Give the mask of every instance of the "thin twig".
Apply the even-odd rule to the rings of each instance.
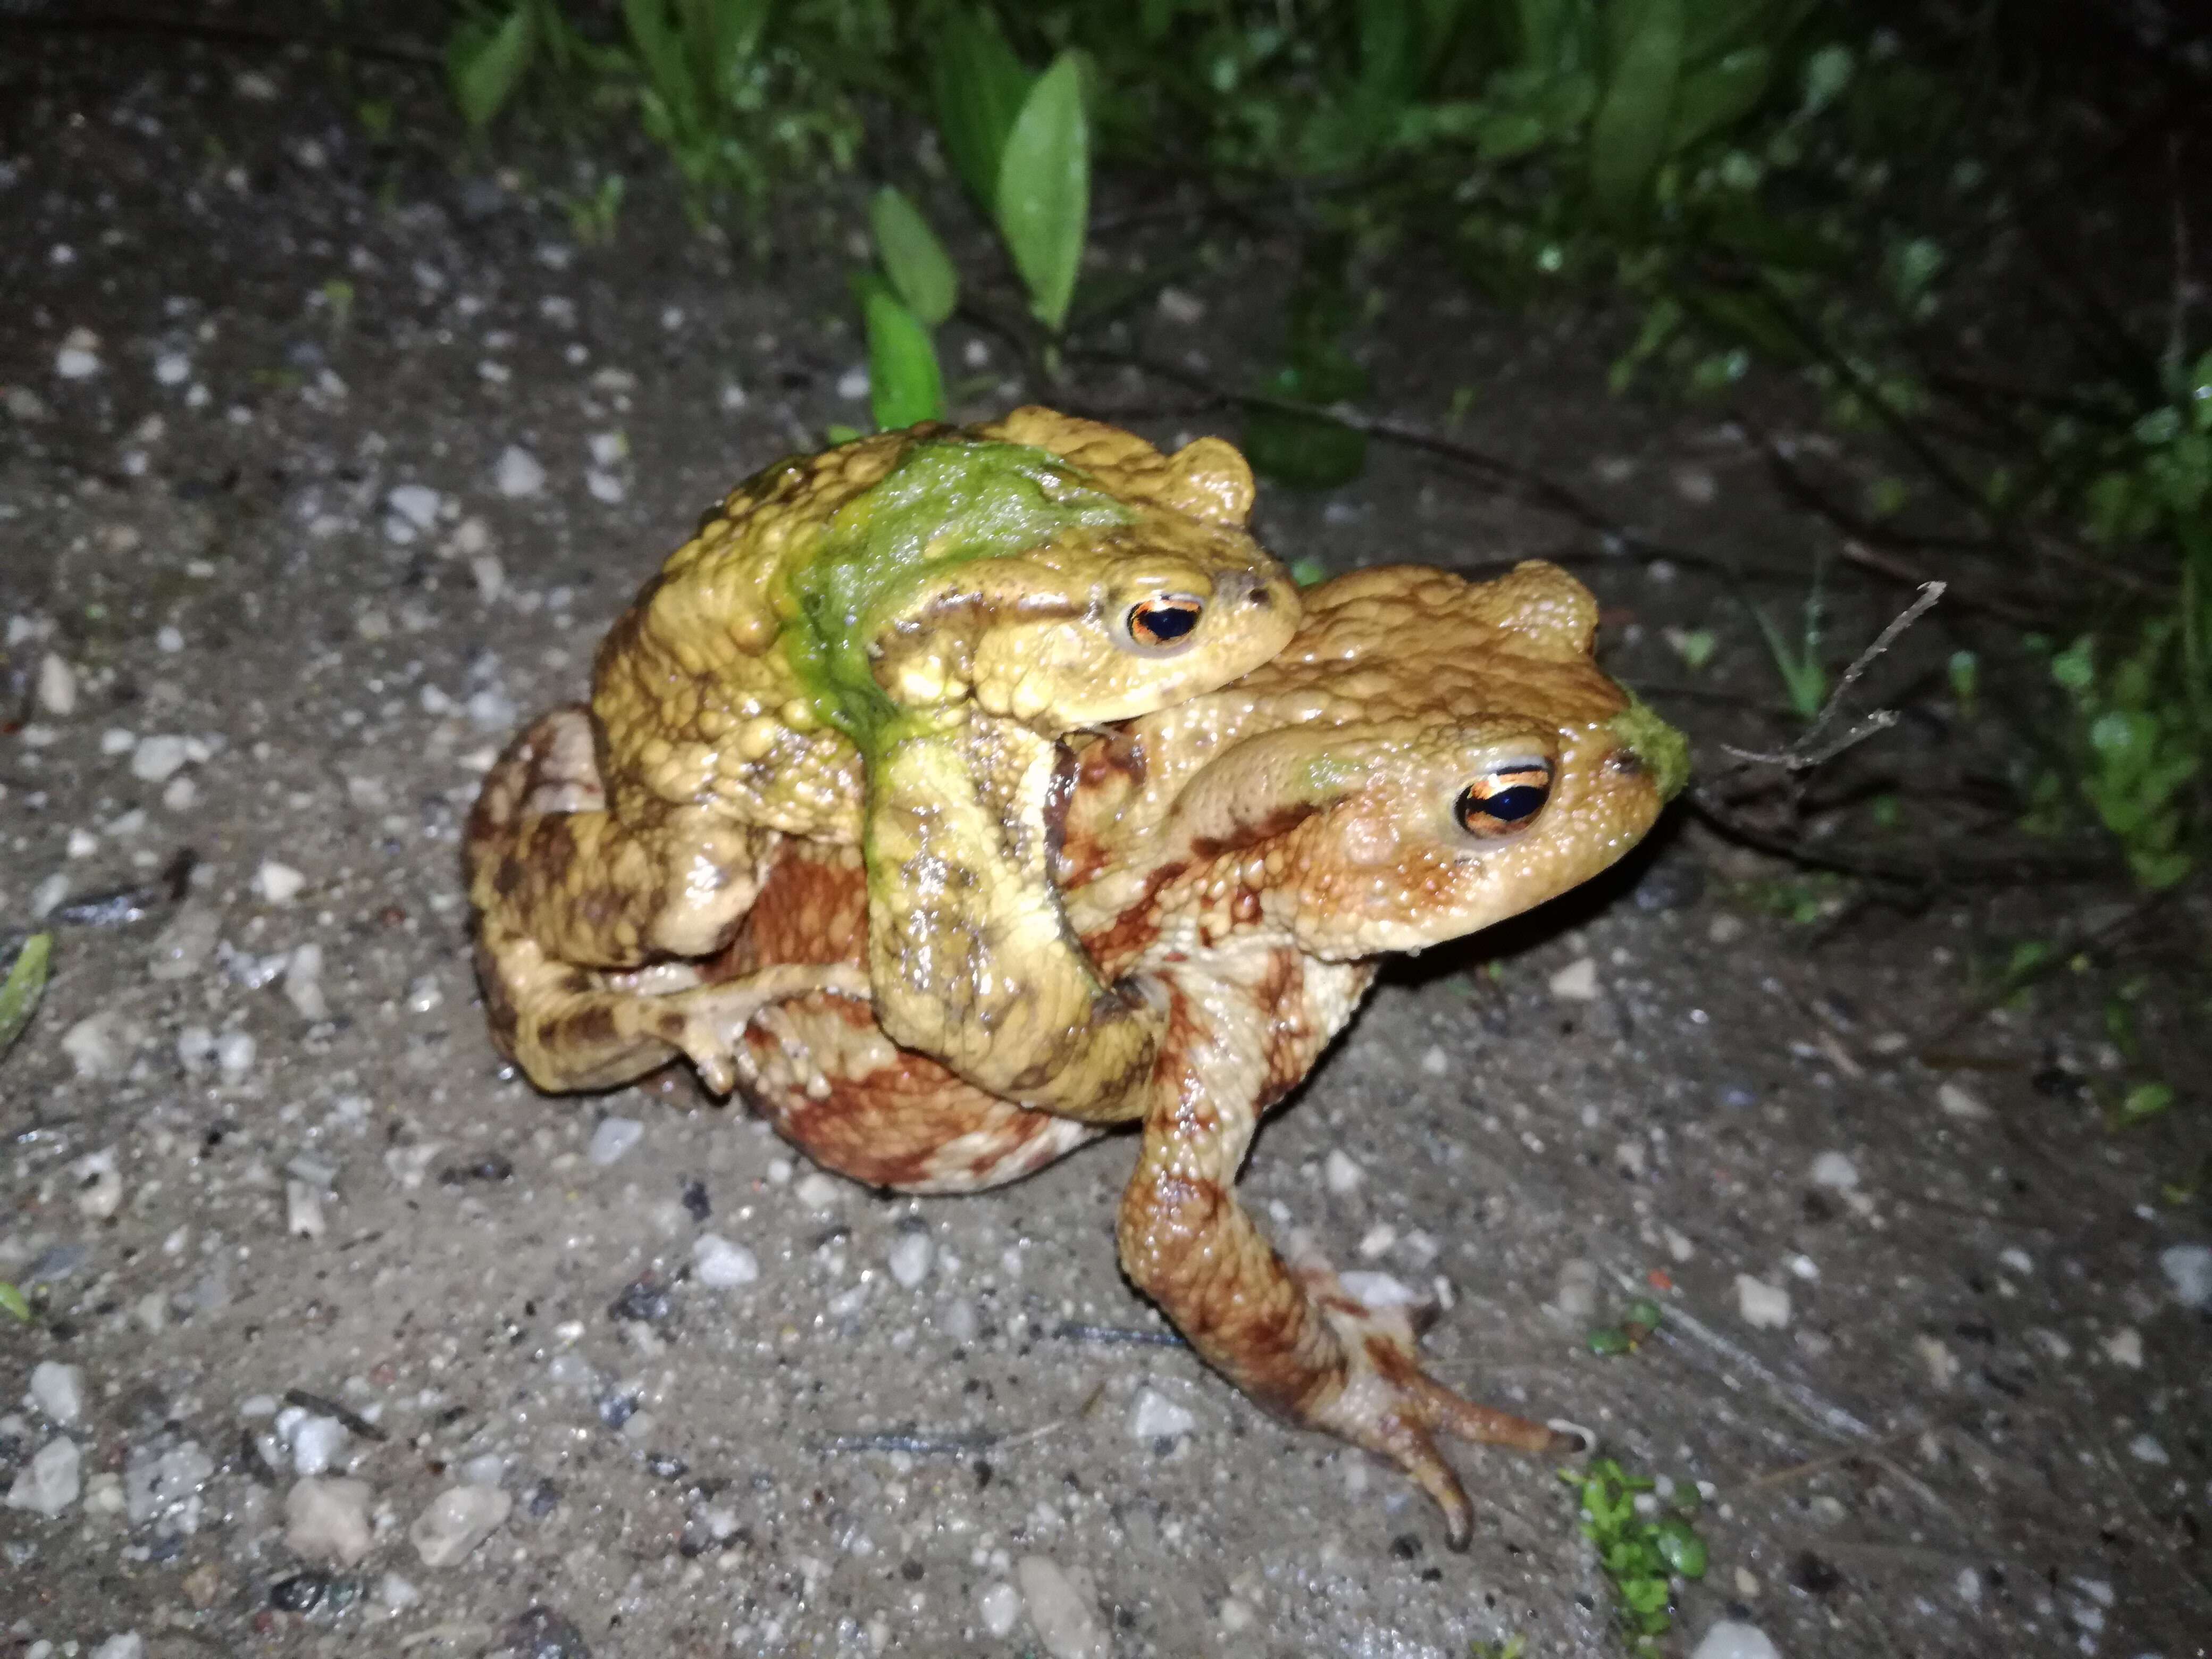
[[[1910,605],[1887,624],[1842,673],[1811,725],[1797,741],[1784,750],[1763,753],[1721,745],[1730,754],[1747,763],[1775,766],[1792,773],[1808,770],[1825,763],[1859,742],[1893,726],[1899,718],[1893,710],[1880,709],[1867,715],[1838,737],[1824,740],[1824,734],[1832,726],[1850,691],[1870,667],[1912,625],[1942,598],[1947,584],[1929,580]]]

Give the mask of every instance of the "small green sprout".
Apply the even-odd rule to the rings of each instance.
[[[1638,1498],[1656,1490],[1652,1478],[1626,1474],[1614,1459],[1597,1459],[1583,1470],[1560,1470],[1560,1479],[1578,1492],[1583,1512],[1581,1529],[1596,1547],[1601,1565],[1619,1598],[1620,1620],[1638,1653],[1656,1651],[1656,1639],[1671,1629],[1672,1578],[1701,1579],[1707,1567],[1707,1549],[1678,1500],[1674,1512],[1651,1519],[1638,1512]]]

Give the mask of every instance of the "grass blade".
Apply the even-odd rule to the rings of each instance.
[[[887,431],[945,416],[945,398],[941,369],[930,332],[881,276],[864,272],[854,277],[854,292],[862,307],[867,337],[872,410],[878,427]]]
[[[922,214],[902,191],[885,185],[872,198],[868,214],[878,254],[890,283],[908,309],[927,328],[940,326],[951,314],[957,302],[958,276],[952,262]]]
[[[0,982],[0,1056],[4,1056],[27,1026],[41,998],[47,980],[52,940],[51,933],[42,933],[32,935],[21,948],[4,982]]]
[[[1616,227],[1632,226],[1644,214],[1651,177],[1664,157],[1680,76],[1685,31],[1682,0],[1620,0],[1613,14],[1613,53],[1605,91],[1590,131],[1590,186],[1594,205],[1601,219]]]

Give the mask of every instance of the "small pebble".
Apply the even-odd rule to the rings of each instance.
[[[101,362],[99,354],[100,337],[90,330],[80,327],[70,331],[56,356],[54,370],[62,379],[73,380],[87,379],[100,372]]]
[[[928,1234],[916,1230],[903,1232],[896,1239],[888,1254],[887,1264],[892,1277],[902,1287],[911,1290],[919,1285],[927,1274],[934,1255],[934,1247]]]
[[[2158,1257],[2160,1268],[2175,1298],[2185,1306],[2199,1311],[2212,1308],[2212,1248],[2193,1243],[2170,1246]]]
[[[1450,1059],[1446,1050],[1440,1045],[1432,1044],[1424,1053],[1420,1063],[1423,1073],[1429,1077],[1442,1078],[1449,1075],[1452,1068]]]
[[[586,1150],[587,1161],[597,1166],[605,1167],[617,1162],[634,1148],[642,1138],[644,1127],[641,1121],[623,1117],[611,1116],[601,1121],[594,1130]]]
[[[319,1239],[324,1236],[326,1225],[319,1189],[307,1182],[289,1179],[286,1183],[286,1225],[288,1234],[293,1237]]]
[[[373,1544],[369,1511],[373,1489],[367,1481],[354,1479],[309,1478],[298,1480],[286,1494],[284,1544],[301,1558],[352,1567],[366,1556]]]
[[[1572,1321],[1585,1321],[1595,1315],[1597,1302],[1598,1274],[1595,1264],[1585,1259],[1573,1259],[1562,1265],[1553,1304]]]
[[[313,1022],[328,1018],[330,1011],[321,982],[325,956],[319,944],[309,943],[296,947],[290,956],[283,977],[283,990],[287,1000],[302,1018]]]
[[[184,766],[189,758],[186,738],[177,734],[148,735],[139,738],[134,749],[131,766],[131,775],[143,781],[164,782]]]
[[[1554,997],[1564,1000],[1594,1001],[1599,994],[1597,964],[1593,957],[1585,957],[1577,959],[1552,975],[1548,981],[1549,989]]]
[[[295,868],[274,860],[264,860],[258,868],[254,879],[255,890],[270,903],[281,905],[289,903],[300,892],[305,883],[304,874]]]
[[[82,1455],[75,1441],[58,1436],[42,1447],[16,1476],[5,1499],[7,1508],[28,1510],[50,1519],[76,1501],[82,1489]]]
[[[824,1173],[815,1171],[799,1180],[793,1188],[794,1195],[811,1210],[828,1210],[836,1206],[842,1188],[839,1182]]]
[[[1734,1620],[1723,1620],[1712,1626],[1693,1651],[1691,1659],[1780,1659],[1779,1651],[1771,1638],[1755,1626]]]
[[[1356,1191],[1365,1179],[1363,1167],[1341,1149],[1332,1149],[1324,1163],[1324,1182],[1329,1192],[1338,1196],[1346,1196]]]
[[[1755,1328],[1784,1328],[1790,1322],[1791,1301],[1788,1290],[1765,1283],[1748,1274],[1738,1274],[1735,1282],[1741,1316]]]
[[[1856,1188],[1860,1176],[1853,1161],[1843,1152],[1830,1151],[1819,1154],[1811,1165],[1810,1178],[1814,1185],[1841,1191]]]
[[[2131,1455],[2141,1462],[2155,1466],[2166,1466],[2170,1462],[2170,1456],[2160,1441],[2148,1432],[2136,1435],[2130,1442],[2129,1448]]]
[[[999,1582],[985,1588],[979,1599],[979,1610],[985,1628],[993,1638],[1003,1639],[1011,1634],[1020,1614],[1022,1605],[1020,1596],[1012,1585]]]
[[[91,1659],[144,1659],[145,1649],[143,1640],[137,1632],[131,1631],[111,1637],[92,1650]]]
[[[222,918],[219,912],[207,904],[187,901],[174,912],[149,945],[148,973],[157,982],[189,979],[201,971],[214,951],[218,939]]]
[[[497,462],[495,473],[495,486],[502,495],[511,498],[530,497],[539,493],[546,481],[545,469],[532,453],[519,446],[510,446],[503,451]]]
[[[418,531],[428,532],[434,527],[442,501],[441,492],[420,484],[407,484],[396,487],[387,493],[386,502],[395,514]]]
[[[1039,1554],[1024,1557],[1017,1565],[1017,1578],[1030,1623],[1051,1659],[1107,1659],[1111,1648],[1093,1610],[1085,1603],[1065,1573],[1054,1561]]]
[[[28,1397],[32,1404],[52,1422],[66,1428],[79,1422],[83,1405],[82,1374],[79,1367],[50,1360],[33,1365],[29,1382]]]
[[[382,1605],[393,1613],[402,1612],[417,1604],[421,1599],[420,1593],[411,1583],[395,1572],[386,1572],[379,1581],[376,1592],[377,1598]]]
[[[2133,1328],[2122,1328],[2103,1340],[2100,1346],[2106,1358],[2114,1364],[2130,1369],[2141,1369],[2143,1363],[2143,1348],[2140,1333]]]
[[[234,1079],[242,1077],[252,1069],[258,1049],[256,1041],[248,1032],[229,1030],[216,1039],[214,1055],[218,1068],[225,1077]]]
[[[513,1498],[502,1490],[461,1484],[441,1492],[408,1528],[408,1536],[426,1567],[440,1568],[455,1564],[469,1554],[507,1518],[513,1508]]]
[[[1197,1423],[1194,1415],[1185,1407],[1169,1400],[1151,1388],[1146,1388],[1138,1394],[1130,1418],[1130,1432],[1135,1439],[1149,1443],[1191,1433]]]
[[[694,1277],[701,1285],[712,1289],[731,1288],[756,1281],[760,1273],[755,1252],[718,1235],[703,1233],[693,1242]]]
[[[75,710],[77,696],[77,676],[65,659],[50,652],[41,659],[36,685],[36,695],[39,704],[45,712],[58,717],[66,717]]]
[[[1990,1109],[1977,1097],[1958,1085],[1946,1082],[1939,1086],[1937,1095],[1938,1106],[1945,1115],[1963,1121],[1980,1121],[1990,1117]]]

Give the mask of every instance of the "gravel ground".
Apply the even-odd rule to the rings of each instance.
[[[429,1653],[1462,1656],[1519,1635],[1541,1656],[1620,1653],[1608,1585],[1551,1468],[1479,1450],[1462,1458],[1481,1516],[1472,1550],[1452,1555],[1425,1499],[1366,1455],[1267,1421],[1176,1347],[1115,1268],[1111,1217],[1131,1148],[1109,1142],[1011,1190],[961,1200],[890,1200],[814,1171],[758,1126],[679,1085],[550,1102],[503,1073],[485,1038],[466,956],[455,835],[483,767],[520,717],[582,690],[591,649],[633,586],[734,478],[865,409],[842,282],[846,232],[788,213],[764,263],[698,238],[641,188],[611,249],[586,249],[527,180],[366,143],[313,60],[131,40],[9,36],[0,69],[0,599],[9,722],[0,739],[0,928],[54,927],[57,972],[37,1023],[0,1072],[0,1272],[31,1297],[32,1324],[0,1321],[0,1656]],[[1966,917],[1936,910],[1826,950],[1747,898],[1787,872],[1674,825],[1613,878],[1493,937],[1403,965],[1254,1154],[1246,1201],[1352,1264],[1440,1294],[1433,1367],[1477,1397],[1590,1425],[1626,1465],[1699,1488],[1711,1571],[1682,1591],[1672,1651],[1735,1656],[2206,1653],[2209,1254],[2200,1215],[2157,1204],[2162,1152],[2031,1079],[2112,1063],[2094,1038],[2000,1014],[1975,1029],[1984,1070],[1931,1072],[1910,1056],[1966,996]],[[1598,349],[1497,317],[1397,308],[1376,373],[1418,411],[1480,383],[1467,439],[1573,480],[1663,538],[1754,563],[1808,546],[1733,430],[1604,399]],[[1759,648],[1692,565],[1615,556],[1589,531],[1411,458],[1381,454],[1358,484],[1317,501],[1267,495],[1265,527],[1285,556],[1479,563],[1536,552],[1573,559],[1607,603],[1619,672],[1680,683],[1665,624],[1720,628],[1715,686],[1757,674]],[[1267,343],[1277,256],[1231,249],[1139,325],[1147,350],[1231,375]],[[1634,1355],[1599,1358],[1585,1340],[1644,1296],[1668,1316]],[[449,131],[428,85],[394,82],[402,131]],[[1110,378],[1056,395],[1126,408],[1142,389]],[[1008,359],[954,331],[958,361],[988,374]],[[979,395],[978,412],[1040,394],[1012,379]]]

